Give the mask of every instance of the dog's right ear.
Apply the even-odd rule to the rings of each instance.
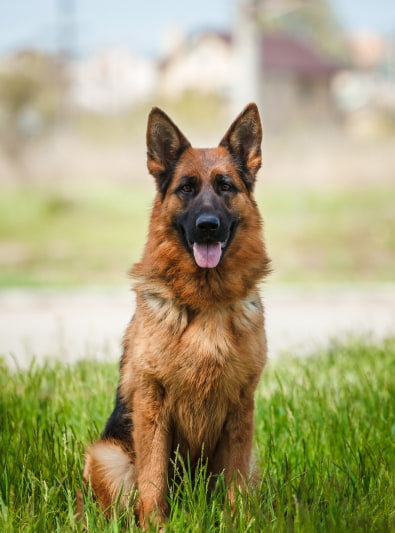
[[[155,178],[158,190],[164,195],[171,179],[173,170],[177,161],[186,148],[190,147],[190,143],[168,116],[161,109],[154,107],[151,111],[148,118],[147,133],[147,164],[150,174]]]

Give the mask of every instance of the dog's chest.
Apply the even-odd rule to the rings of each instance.
[[[227,307],[215,307],[192,313],[186,307],[178,306],[170,299],[161,298],[151,293],[144,296],[144,304],[149,311],[148,318],[141,323],[143,332],[142,337],[144,341],[141,346],[141,363],[157,369],[159,379],[178,386],[186,383],[190,389],[196,388],[201,391],[216,388],[219,382],[232,386],[233,382],[240,385],[246,375],[256,371],[256,366],[263,365],[265,357],[265,340],[263,314],[260,299],[256,293],[247,298]]]
[[[130,337],[132,358],[131,375],[136,383],[140,382],[160,384],[163,394],[164,410],[170,417],[176,440],[175,445],[199,456],[202,448],[214,450],[229,413],[238,405],[242,394],[252,394],[265,362],[265,339],[261,304],[257,294],[224,308],[214,307],[198,313],[192,313],[183,307],[175,305],[173,299],[160,297],[152,291],[141,295],[139,302],[143,313],[137,313]]]
[[[222,366],[213,361],[205,360],[198,364],[194,362],[188,368],[184,367],[178,371],[177,380],[168,388],[168,405],[176,437],[177,445],[187,447],[192,457],[199,454],[202,447],[208,452],[214,448],[218,440],[231,405],[236,402],[239,395],[239,387],[229,387],[229,381],[225,374]]]
[[[217,398],[226,399],[230,402],[237,401],[240,387],[248,370],[248,359],[243,361],[238,338],[232,332],[232,326],[228,313],[214,312],[209,313],[195,317],[179,335],[175,335],[173,341],[161,358],[165,388],[173,395],[177,397],[177,403],[181,403],[183,398],[187,398],[185,409],[189,406],[193,410],[197,409],[216,408],[218,403]]]
[[[262,308],[254,299],[239,303],[239,308],[215,309],[201,313],[189,321],[184,317],[177,320],[178,330],[173,337],[173,341],[164,351],[161,358],[164,383],[173,422],[179,439],[186,442],[191,454],[195,448],[197,454],[203,444],[207,450],[214,448],[230,411],[239,403],[241,395],[259,375],[263,365],[264,357]],[[184,323],[184,328],[179,327]]]

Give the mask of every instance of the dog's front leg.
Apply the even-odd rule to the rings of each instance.
[[[139,524],[146,528],[150,521],[160,524],[165,518],[167,507],[166,499],[167,477],[171,440],[168,417],[164,412],[162,399],[156,390],[152,387],[135,393],[133,418],[136,459],[136,468],[137,486],[139,491],[138,510]]]
[[[246,487],[250,473],[251,463],[251,453],[254,423],[253,425],[254,400],[253,396],[243,398],[237,407],[233,407],[228,414],[216,452],[214,469],[218,472],[224,471],[226,483],[228,488],[228,497],[232,504],[234,503],[236,489],[244,491]]]

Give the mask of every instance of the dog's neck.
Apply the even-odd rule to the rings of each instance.
[[[157,295],[161,298],[170,299],[196,312],[203,311],[214,307],[217,308],[230,305],[236,301],[247,298],[258,289],[259,284],[270,271],[268,259],[262,248],[262,253],[257,255],[253,260],[246,257],[243,262],[243,268],[230,270],[225,261],[216,268],[212,269],[203,269],[197,266],[186,251],[182,266],[180,261],[173,263],[171,267],[162,268],[162,263],[159,255],[156,260],[146,261],[147,254],[141,262],[136,264],[130,272],[135,281],[134,289],[138,295],[142,291]]]

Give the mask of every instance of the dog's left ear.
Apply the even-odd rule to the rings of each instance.
[[[173,170],[177,161],[185,149],[191,146],[189,142],[173,122],[161,109],[154,107],[151,111],[148,118],[147,133],[147,164],[149,172],[156,180],[158,190],[164,195],[171,179]]]
[[[257,172],[261,165],[261,152],[262,128],[258,109],[255,103],[250,103],[245,108],[233,122],[220,143],[220,146],[226,147],[239,164],[242,171],[242,177],[247,186],[248,190],[252,190],[254,185]]]

